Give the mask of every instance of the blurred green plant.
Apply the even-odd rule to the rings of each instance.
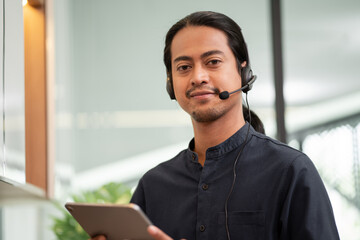
[[[102,186],[98,189],[91,191],[87,191],[82,193],[78,195],[73,195],[72,198],[74,202],[99,203],[111,203],[122,204],[129,203],[131,197],[131,193],[130,189],[121,183],[116,183],[112,182]],[[60,203],[56,202],[55,204],[57,208],[61,211],[63,217],[53,217],[53,222],[52,229],[58,240],[68,240],[72,239],[81,240],[85,240],[90,239],[88,235],[77,222]]]

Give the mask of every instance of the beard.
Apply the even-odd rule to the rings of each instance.
[[[196,103],[199,106],[192,105],[188,111],[183,108],[191,116],[194,121],[204,123],[208,123],[213,122],[219,119],[225,115],[232,108],[237,104],[235,102],[231,103],[230,104],[228,99],[224,103],[223,100],[220,100],[220,103],[211,106],[206,106],[208,102],[205,100],[206,101]],[[207,89],[212,90],[217,96],[220,92],[218,88],[204,87],[197,87],[195,86],[186,92],[186,97],[190,99],[191,92],[196,90],[199,89]]]
[[[219,107],[217,108],[209,108],[204,110],[200,110],[200,109],[192,111],[190,115],[196,122],[203,122],[201,123],[211,122],[215,121],[222,117],[228,111],[223,107]]]

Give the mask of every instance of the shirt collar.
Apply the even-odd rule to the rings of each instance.
[[[206,152],[206,159],[214,159],[218,158],[227,153],[230,152],[238,147],[244,142],[248,128],[250,127],[250,132],[248,133],[255,131],[252,127],[247,121],[244,126],[243,126],[234,134],[229,138],[223,142],[215,146],[208,148]],[[197,162],[197,155],[193,150],[195,146],[195,142],[194,137],[190,142],[188,146],[188,156],[189,154],[191,160]],[[248,140],[250,137],[249,135]]]

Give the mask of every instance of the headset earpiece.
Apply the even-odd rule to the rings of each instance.
[[[240,71],[241,71],[242,87],[246,87],[241,90],[245,93],[247,93],[250,89],[251,91],[252,86],[254,81],[253,82],[255,76],[253,74],[250,66],[247,62],[247,64],[244,68],[243,66]]]

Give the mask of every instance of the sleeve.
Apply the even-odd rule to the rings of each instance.
[[[285,180],[287,184],[285,199],[282,209],[280,220],[281,224],[281,240],[289,239],[298,240],[338,240],[339,237],[332,208],[329,198],[324,185],[314,165],[308,157],[303,154],[294,160],[287,170],[286,176]]]
[[[140,180],[132,197],[130,201],[130,203],[132,203],[136,204],[141,208],[144,213],[146,213],[146,210],[145,197],[143,183],[143,179],[140,179]]]

